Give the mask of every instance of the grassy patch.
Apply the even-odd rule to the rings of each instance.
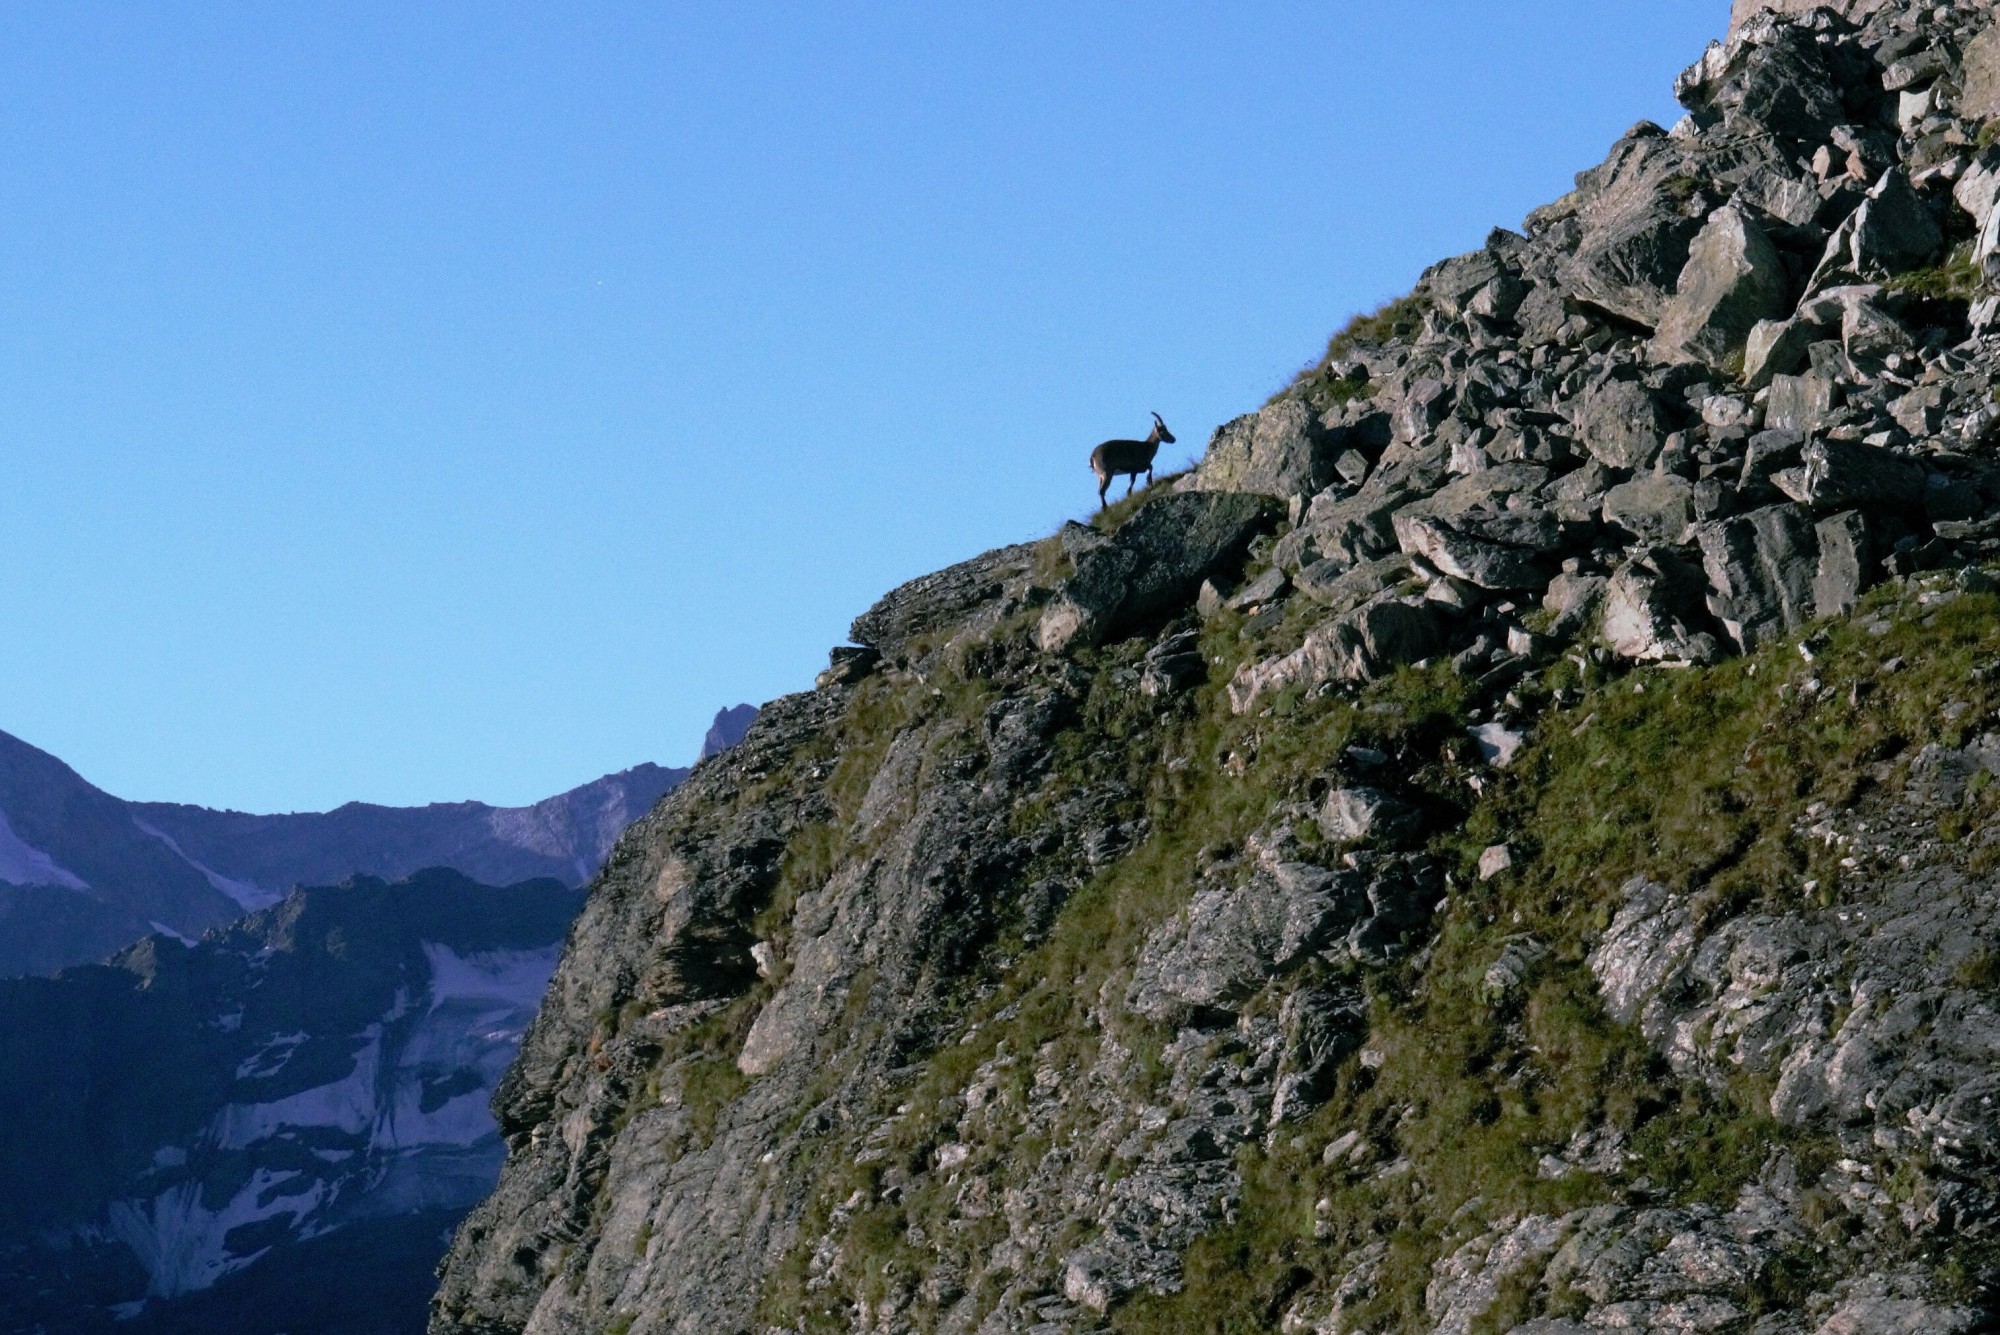
[[[748,1078],[739,1070],[733,1052],[719,1055],[703,1055],[687,1062],[681,1073],[681,1097],[696,1144],[704,1146],[712,1141],[721,1112],[748,1087]]]
[[[1374,974],[1370,1045],[1380,1069],[1350,1064],[1333,1099],[1287,1144],[1247,1152],[1241,1216],[1191,1249],[1183,1293],[1133,1301],[1113,1315],[1121,1331],[1208,1332],[1271,1330],[1301,1270],[1326,1283],[1360,1246],[1388,1239],[1374,1295],[1350,1316],[1357,1329],[1419,1329],[1432,1265],[1489,1218],[1621,1200],[1625,1182],[1645,1181],[1649,1200],[1728,1207],[1776,1148],[1788,1148],[1810,1182],[1836,1153],[1829,1139],[1777,1125],[1762,1081],[1745,1076],[1723,1091],[1677,1080],[1638,1033],[1606,1017],[1584,958],[1632,875],[1649,875],[1691,895],[1712,916],[1770,901],[1796,904],[1801,881],[1816,876],[1832,895],[1840,869],[1794,833],[1810,804],[1846,805],[1897,773],[1889,762],[1929,740],[1955,745],[2000,705],[1978,669],[2000,657],[2000,602],[1980,594],[1951,597],[1926,611],[1885,590],[1858,616],[1815,637],[1810,662],[1789,642],[1708,670],[1611,675],[1573,665],[1548,674],[1549,683],[1583,691],[1576,705],[1547,715],[1532,746],[1438,850],[1457,860],[1462,878],[1425,969]],[[1609,1125],[1624,1133],[1633,1162],[1616,1182],[1580,1173],[1553,1180],[1538,1175],[1537,1160],[1581,1129]],[[1478,984],[1507,934],[1530,932],[1552,949],[1518,999],[1497,1005]],[[1741,1297],[1751,1311],[1788,1310],[1815,1282],[1815,1258],[1787,1252]],[[1502,1294],[1493,1329],[1574,1306],[1574,1295],[1539,1292],[1530,1281]],[[1374,1148],[1360,1168],[1325,1167],[1313,1153],[1341,1129],[1360,1130]],[[1505,839],[1516,848],[1515,872],[1482,885],[1467,874],[1481,847]],[[2000,976],[1989,955],[1960,966],[1967,986]],[[1411,673],[1402,691],[1428,684]]]
[[[1286,386],[1272,395],[1267,404],[1292,394],[1301,394],[1319,412],[1374,395],[1373,383],[1348,379],[1335,370],[1336,364],[1366,348],[1376,348],[1412,339],[1420,332],[1431,303],[1424,297],[1412,294],[1391,301],[1369,312],[1355,315],[1331,336],[1321,356],[1301,369]]]
[[[1885,285],[1889,290],[1920,298],[1948,302],[1969,302],[1981,294],[1985,287],[1984,275],[1973,256],[1973,245],[1967,243],[1954,248],[1946,263],[1934,267],[1903,273],[1890,278]]]
[[[1319,364],[1323,366],[1349,356],[1364,347],[1380,347],[1414,337],[1421,330],[1424,316],[1430,310],[1427,298],[1412,294],[1395,299],[1370,312],[1356,315],[1331,336]]]

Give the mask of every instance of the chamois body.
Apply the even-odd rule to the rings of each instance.
[[[1144,440],[1107,440],[1092,450],[1089,465],[1099,481],[1100,507],[1104,507],[1109,484],[1118,475],[1128,475],[1128,497],[1136,486],[1137,476],[1143,471],[1150,485],[1153,480],[1153,465],[1160,443],[1175,443],[1175,438],[1157,413],[1153,413],[1154,427]]]

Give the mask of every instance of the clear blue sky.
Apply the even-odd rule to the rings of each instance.
[[[1673,120],[1670,80],[1726,23],[1727,0],[1541,0],[1531,3],[596,4],[13,0],[0,14],[0,723],[119,795],[265,810],[461,799],[522,803],[643,760],[685,764],[716,707],[805,688],[852,617],[892,584],[1002,542],[1038,536],[1095,503],[1087,449],[1163,413],[1192,455],[1217,423],[1260,404],[1346,315],[1404,291],[1424,267],[1561,193],[1635,119]]]

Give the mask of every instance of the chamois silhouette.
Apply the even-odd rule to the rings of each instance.
[[[1175,443],[1175,438],[1158,413],[1153,412],[1154,428],[1144,440],[1107,439],[1091,452],[1090,466],[1099,481],[1100,507],[1106,505],[1106,494],[1111,480],[1119,475],[1129,475],[1127,496],[1133,492],[1139,472],[1145,473],[1149,486],[1153,480],[1153,465],[1160,443]]]

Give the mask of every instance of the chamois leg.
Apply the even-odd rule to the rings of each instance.
[[[1128,486],[1127,497],[1131,496],[1136,486],[1136,481],[1138,474],[1135,472],[1128,475]]]
[[[1108,486],[1113,477],[1109,474],[1100,476],[1100,510],[1108,504],[1107,498]]]

